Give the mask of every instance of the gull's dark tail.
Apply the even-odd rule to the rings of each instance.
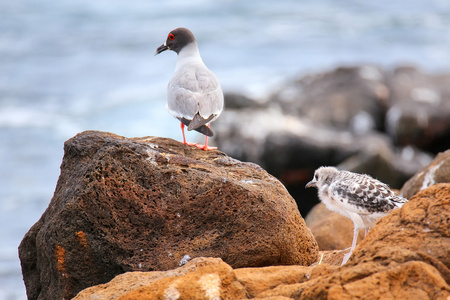
[[[195,130],[209,137],[211,137],[214,135],[212,130],[206,125],[202,125],[196,128],[193,128],[193,130]],[[180,121],[185,125],[189,127],[190,124],[192,120],[189,120],[185,118],[179,118]],[[211,116],[213,117],[208,118],[209,120],[213,118],[215,116]]]

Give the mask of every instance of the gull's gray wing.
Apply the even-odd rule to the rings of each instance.
[[[223,94],[219,83],[215,75],[205,67],[194,66],[176,71],[168,85],[168,93],[167,106],[170,113],[177,118],[184,118],[190,120],[194,119],[195,115],[198,114],[204,119],[210,121],[214,120],[221,112],[223,108]],[[198,125],[204,125],[206,123]]]

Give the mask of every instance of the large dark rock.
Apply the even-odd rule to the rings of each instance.
[[[189,147],[173,140],[153,137],[129,139],[108,133],[91,131],[82,133],[65,142],[65,153],[56,190],[49,206],[41,218],[25,236],[20,245],[19,252],[28,299],[70,299],[84,288],[109,281],[117,275],[129,271],[148,271],[172,269],[184,264],[191,258],[203,256],[219,257],[233,267],[241,267],[296,264],[309,265],[317,259],[318,251],[317,244],[298,211],[295,203],[281,183],[255,164],[237,161],[218,151],[204,151]]]
[[[347,129],[359,133],[363,133],[375,129],[382,129],[384,125],[384,116],[389,104],[389,91],[385,82],[385,72],[380,68],[374,66],[366,65],[354,67],[340,67],[332,71],[308,75],[296,80],[289,82],[272,95],[271,101],[277,103],[281,106],[284,113],[310,119],[315,123],[341,129]]]
[[[419,70],[412,67],[400,67],[395,69],[389,81],[390,90],[392,95],[391,103],[386,119],[386,125],[387,131],[398,146],[405,146],[412,145],[429,152],[436,153],[450,149],[450,74],[435,75],[427,74]]]
[[[232,109],[251,108],[249,107],[256,108],[260,108],[265,106],[267,104],[263,101],[259,101],[256,99],[254,99],[238,93],[229,92],[224,94],[224,104],[226,109]]]

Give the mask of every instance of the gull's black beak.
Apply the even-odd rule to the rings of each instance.
[[[312,180],[306,184],[305,188],[314,187],[316,187],[316,181]]]
[[[157,54],[161,54],[160,53],[169,49],[169,47],[164,44],[160,46],[156,49],[156,50],[154,54],[155,57]]]

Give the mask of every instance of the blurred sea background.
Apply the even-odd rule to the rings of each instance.
[[[284,0],[276,1],[188,1],[60,0],[0,0],[0,299],[26,299],[17,248],[24,235],[39,218],[49,204],[59,175],[64,141],[84,130],[103,130],[129,137],[153,135],[181,139],[179,124],[165,109],[166,87],[175,67],[176,54],[168,51],[153,58],[154,50],[164,42],[169,31],[181,26],[190,28],[196,35],[204,62],[218,77],[224,90],[262,97],[282,82],[297,75],[330,69],[337,66],[367,63],[388,67],[409,63],[428,72],[450,71],[450,0],[410,1],[406,0],[386,1],[343,0],[339,1]],[[192,140],[200,136],[192,132],[188,137]]]

